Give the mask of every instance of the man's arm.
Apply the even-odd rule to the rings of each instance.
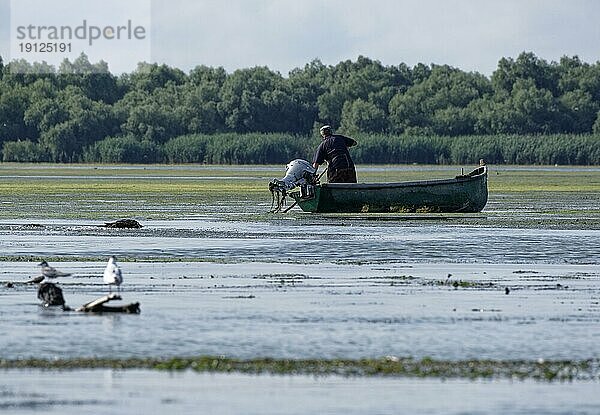
[[[313,158],[313,166],[316,170],[325,160],[325,157],[324,142],[322,142],[318,147]]]
[[[342,135],[337,135],[341,137],[345,140],[345,143],[347,147],[351,147],[357,145],[357,141],[352,138]]]

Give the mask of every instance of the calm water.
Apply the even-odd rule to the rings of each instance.
[[[112,254],[124,257],[193,258],[242,262],[260,259],[275,262],[300,262],[308,264],[330,262],[361,263],[366,261],[371,263],[420,262],[435,263],[440,262],[517,263],[598,264],[600,248],[600,230],[522,229],[492,227],[452,223],[456,220],[452,218],[435,221],[421,219],[417,220],[376,221],[350,217],[310,218],[310,214],[287,219],[264,221],[219,220],[206,217],[181,221],[144,221],[145,228],[138,230],[120,230],[97,228],[101,222],[87,221],[44,221],[44,226],[31,228],[25,221],[0,221],[0,253],[9,256],[67,256],[102,257]]]
[[[267,202],[252,209],[234,205],[202,206],[203,211],[179,220],[142,220],[143,230],[111,230],[97,227],[102,221],[46,219],[0,221],[0,256],[72,257],[72,262],[49,262],[72,276],[58,280],[69,306],[76,307],[106,293],[101,277],[105,262],[88,258],[152,258],[154,262],[122,262],[124,302],[141,302],[141,315],[87,315],[40,307],[34,286],[5,287],[8,281],[21,282],[38,275],[36,262],[0,261],[0,358],[145,357],[224,355],[231,357],[348,358],[392,356],[432,357],[445,360],[480,359],[600,359],[600,231],[579,226],[547,229],[534,224],[549,216],[541,211],[562,205],[559,199],[515,201],[504,195],[493,195],[484,213],[470,217],[394,217],[291,215],[264,218]],[[0,370],[0,412],[5,413],[45,412],[80,413],[191,413],[203,409],[208,413],[441,413],[460,414],[600,413],[595,383],[543,384],[532,382],[484,382],[396,379],[364,379],[219,375],[133,371],[68,371]],[[585,196],[579,209],[598,209],[598,195]],[[572,212],[551,215],[555,223],[575,223]],[[515,210],[522,223],[532,221],[527,227],[510,226]]]
[[[600,231],[584,231],[489,228],[428,223],[380,222],[333,218],[331,227],[319,220],[308,227],[305,219],[264,222],[213,221],[206,219],[149,223],[141,230],[105,230],[79,223],[50,222],[42,230],[1,223],[0,246],[4,255],[18,255],[103,257],[109,255],[158,258],[159,263],[123,262],[125,302],[141,302],[141,316],[106,316],[86,315],[39,307],[34,286],[1,289],[0,330],[11,335],[0,336],[0,348],[5,358],[94,356],[113,357],[173,356],[207,354],[248,358],[262,356],[301,358],[330,357],[432,356],[441,359],[583,359],[600,357],[600,272],[597,253]],[[79,306],[107,292],[101,281],[104,262],[61,262],[51,264],[74,275],[60,280],[68,305]],[[38,274],[35,262],[4,262],[0,276],[1,281],[23,281]],[[160,258],[178,257],[209,260],[198,262],[160,262]],[[470,287],[454,289],[452,281],[469,281]]]
[[[249,358],[261,356],[301,358],[312,357],[333,357],[430,356],[442,359],[488,358],[495,359],[581,359],[600,357],[600,296],[598,267],[586,265],[403,264],[367,265],[254,263],[232,264],[190,263],[125,263],[122,267],[125,274],[123,299],[128,302],[140,301],[141,315],[89,315],[39,307],[34,286],[2,290],[0,316],[3,334],[0,343],[4,358],[37,357],[50,358],[84,356],[118,357],[173,356],[207,354]],[[68,305],[79,306],[107,292],[100,279],[103,263],[54,263],[77,276],[60,279]],[[448,279],[495,284],[491,287],[456,289],[450,285],[437,285]],[[34,264],[4,263],[4,275],[27,274]],[[505,295],[505,287],[510,287],[510,295]]]
[[[30,413],[93,415],[103,413],[123,415],[132,414],[257,414],[407,414],[484,415],[488,414],[525,415],[600,414],[600,397],[597,383],[548,383],[497,381],[482,381],[351,378],[330,377],[320,378],[301,376],[261,376],[156,372],[136,370],[124,371],[102,370],[84,370],[59,372],[0,370],[0,411],[6,415]]]

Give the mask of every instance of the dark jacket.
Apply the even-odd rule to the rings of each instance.
[[[321,164],[326,160],[328,163],[328,168],[327,175],[329,183],[340,182],[356,183],[356,173],[353,161],[349,153],[348,148],[357,144],[354,139],[340,135],[332,135],[323,139],[316,151],[313,159],[313,163]]]
[[[354,164],[349,153],[348,148],[357,144],[357,143],[354,139],[340,135],[332,135],[323,139],[316,151],[313,159],[313,163],[323,164],[324,161],[328,161],[328,170],[335,170],[353,168]]]

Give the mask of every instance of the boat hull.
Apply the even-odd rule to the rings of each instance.
[[[416,212],[420,213],[447,212],[480,212],[486,205],[488,196],[487,183],[487,168],[483,166],[470,173],[451,179],[393,183],[371,183],[367,184],[357,183],[336,183],[317,185],[311,193],[311,197],[307,197],[298,192],[290,193],[303,211],[319,213],[347,213]]]

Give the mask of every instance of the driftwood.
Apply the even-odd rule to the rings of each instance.
[[[83,305],[74,311],[85,312],[92,312],[96,313],[111,312],[116,312],[134,314],[139,314],[140,312],[139,302],[133,303],[128,304],[120,306],[109,306],[103,305],[112,300],[121,300],[120,295],[113,293],[104,296]]]
[[[131,219],[121,219],[114,222],[109,222],[104,224],[103,226],[107,228],[132,229],[137,229],[142,228],[142,226],[138,221]]]
[[[67,306],[61,289],[55,283],[42,283],[39,286],[37,295],[45,307],[54,306],[61,306],[64,311],[92,312],[95,313],[117,313],[140,314],[140,306],[139,302],[118,306],[110,306],[104,305],[109,301],[122,299],[119,294],[113,293],[103,296],[85,304],[75,310]]]

